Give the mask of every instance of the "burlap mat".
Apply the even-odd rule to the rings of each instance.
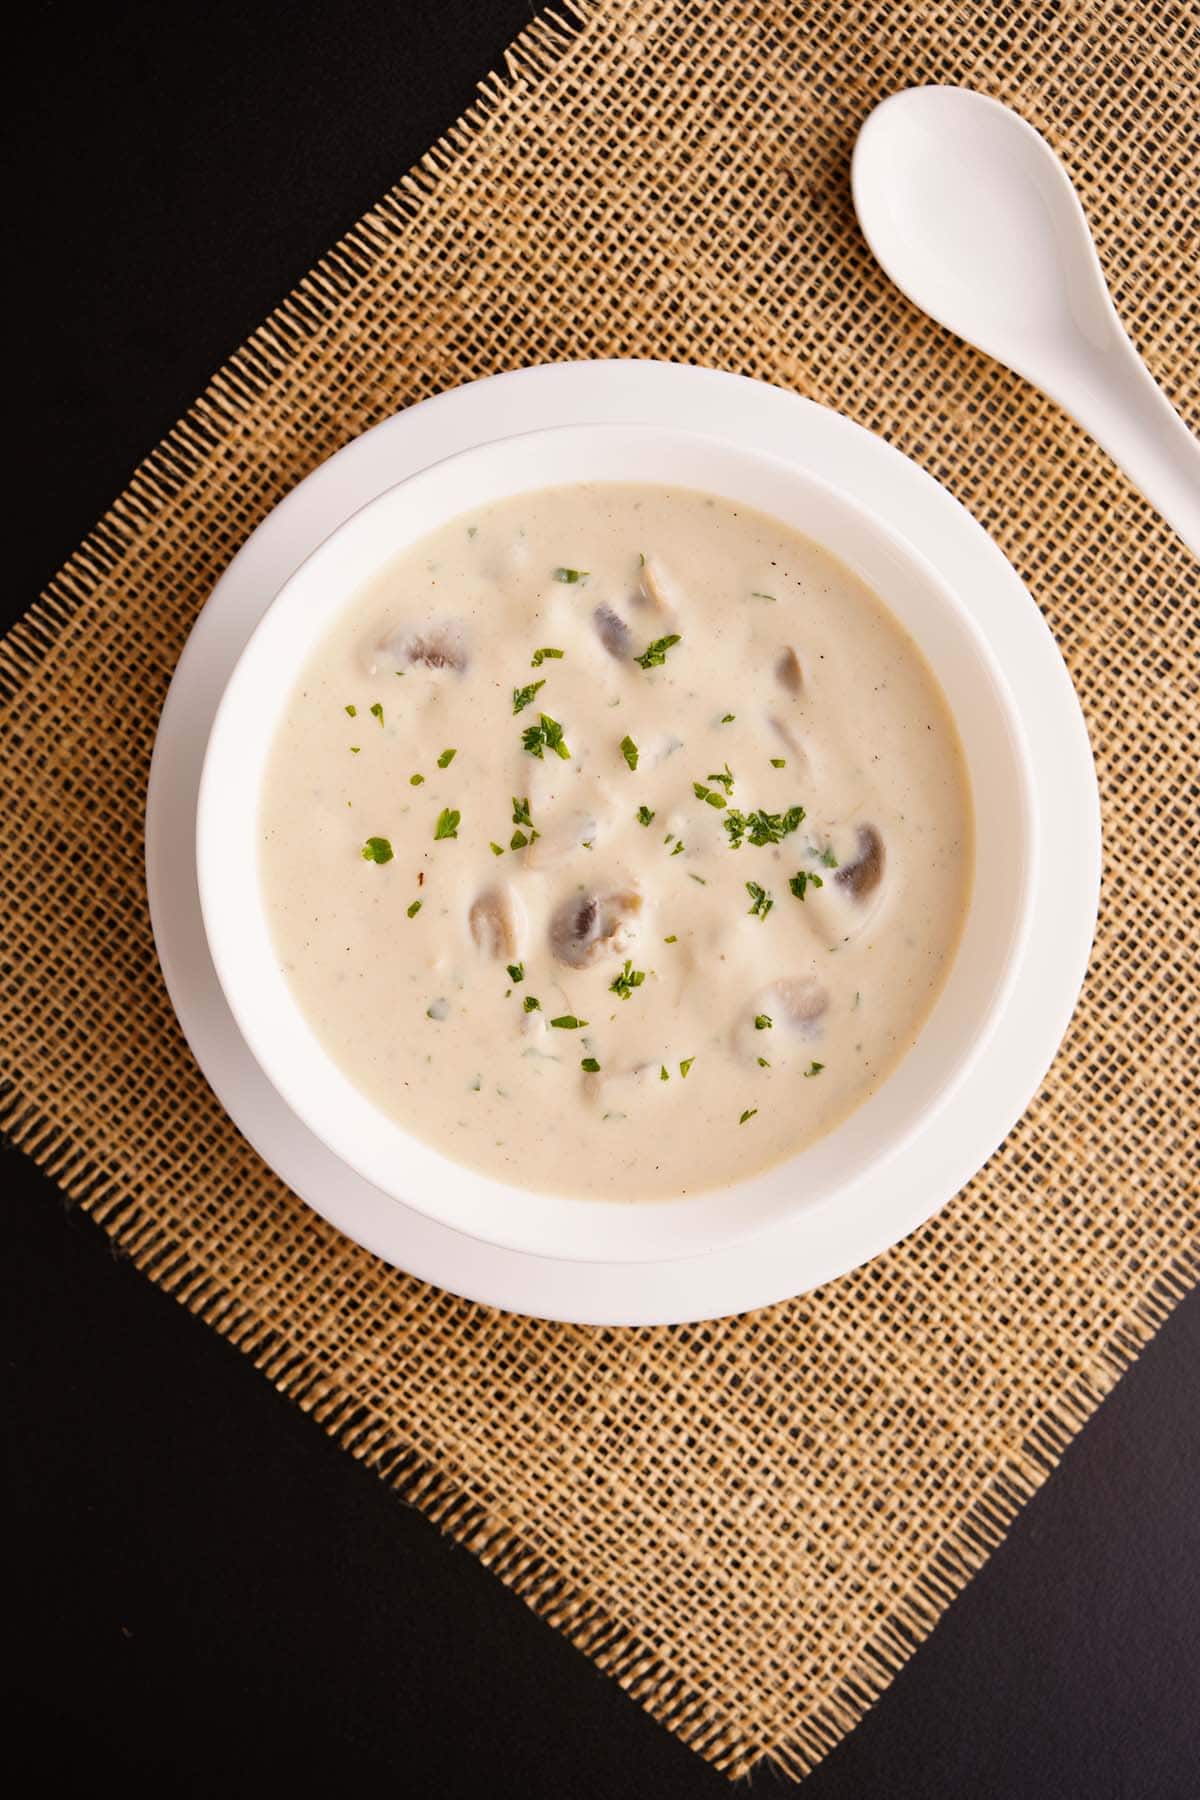
[[[855,228],[846,175],[855,128],[878,97],[913,82],[965,82],[1013,103],[1057,146],[1081,189],[1122,314],[1181,411],[1200,423],[1196,122],[1200,112],[1198,20],[1167,4],[966,5],[611,1],[576,23],[534,26],[465,121],[349,237],[216,379],[0,652],[7,686],[4,1025],[8,1128],[149,1274],[246,1350],[273,1382],[484,1560],[683,1739],[732,1775],[766,1755],[804,1772],[847,1731],[918,1643],[1178,1296],[1196,1265],[1196,1011],[1188,983],[1197,938],[1195,564],[1099,452],[1049,403],[915,313],[875,267]],[[614,1333],[529,1322],[461,1302],[394,1272],[342,1239],[285,1191],[232,1129],[187,1055],[159,979],[142,896],[142,799],[157,713],[195,612],[248,530],[320,459],[398,407],[469,378],[535,360],[642,355],[715,364],[796,388],[878,430],[944,480],[996,536],[1046,610],[1084,700],[1104,786],[1107,856],[1104,914],[1084,1001],[1042,1095],[983,1175],[932,1224],[869,1267],[791,1305],[713,1326]]]

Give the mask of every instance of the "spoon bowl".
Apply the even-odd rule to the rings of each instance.
[[[896,93],[873,110],[859,132],[852,163],[852,190],[859,222],[873,253],[892,280],[922,311],[1032,383],[1065,408],[1106,449],[1196,554],[1200,555],[1200,448],[1144,367],[1114,308],[1081,204],[1066,171],[1045,140],[1011,109],[980,93],[951,87],[924,87]]]

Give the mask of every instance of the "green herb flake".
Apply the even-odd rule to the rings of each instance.
[[[542,759],[546,748],[551,749],[563,760],[569,759],[571,753],[564,740],[562,725],[544,713],[540,715],[539,724],[525,729],[522,735],[522,744],[527,753]]]
[[[724,795],[719,794],[695,780],[693,784],[693,792],[697,798],[718,809],[724,809],[727,805],[727,801]]]
[[[531,666],[538,669],[546,659],[562,659],[565,654],[561,648],[547,647],[535,649],[531,661]]]
[[[411,903],[407,909],[407,916],[411,919],[421,910],[423,902],[418,898]]]
[[[514,984],[520,983],[524,978],[525,972],[523,963],[517,963],[506,965],[507,972]]]
[[[758,1065],[765,1068],[769,1068],[771,1065],[767,1058],[758,1055],[757,1060]]]
[[[786,767],[786,759],[774,757],[769,759],[772,767],[779,769]]]
[[[645,971],[632,969],[630,960],[626,959],[622,972],[616,976],[610,984],[609,991],[615,993],[623,1000],[627,1000],[635,988],[639,987],[645,982]]]
[[[581,570],[560,566],[554,570],[553,577],[556,581],[566,584],[576,584],[585,581],[590,572],[586,570]]]
[[[518,714],[531,703],[541,687],[545,685],[545,678],[513,690],[513,715]]]
[[[804,1078],[806,1079],[814,1077],[824,1070],[825,1064],[816,1061],[812,1061],[809,1067],[804,1073]]]
[[[689,878],[691,879],[700,885],[707,885],[707,880],[703,877],[693,872],[689,872]]]
[[[517,850],[528,845],[530,841],[529,835],[519,829],[514,832],[510,841],[510,849]]]
[[[347,715],[352,718],[357,716],[357,707],[353,704],[347,704],[344,709]]]
[[[361,751],[361,746],[350,746],[350,750],[352,754],[359,754]]]
[[[766,889],[756,882],[749,881],[744,884],[753,901],[749,911],[750,915],[755,916],[765,920],[773,906],[774,902],[772,897]]]
[[[369,711],[371,716],[375,717],[382,729],[384,725],[384,710],[381,702],[375,702],[370,706]]]
[[[793,895],[803,902],[806,897],[806,891],[809,886],[819,889],[824,885],[822,877],[814,872],[806,871],[799,871],[789,879],[789,888]]]
[[[425,778],[421,773],[413,773],[409,779],[410,785],[415,786],[423,785]]]
[[[805,810],[801,805],[794,805],[781,814],[758,809],[746,816],[736,809],[731,809],[723,821],[732,849],[740,848],[744,837],[748,837],[750,844],[760,847],[776,844],[796,830],[806,817]]]
[[[439,814],[435,825],[434,834],[435,841],[446,839],[457,839],[457,827],[461,821],[461,813],[457,809],[445,808]]]
[[[665,664],[667,652],[681,641],[681,634],[673,633],[652,641],[641,655],[633,659],[644,670]]]
[[[361,854],[363,859],[383,865],[393,859],[394,852],[390,841],[384,837],[374,836],[368,838],[362,847]]]
[[[445,748],[437,759],[437,766],[442,769],[447,768],[453,761],[456,755],[456,748]]]
[[[759,598],[772,603],[776,602],[777,597],[771,594],[762,591],[752,590],[751,597]]]
[[[644,827],[648,827],[656,816],[654,811],[643,804],[638,807],[637,812],[635,816],[638,822]]]
[[[623,756],[631,772],[636,771],[638,766],[639,754],[638,748],[630,736],[626,735],[621,741],[620,748]]]
[[[684,840],[680,839],[675,842],[675,846],[670,853],[672,857],[684,852],[685,848]]]
[[[756,1115],[758,1110],[756,1107],[743,1111],[739,1118],[739,1125],[743,1125]]]
[[[589,1022],[585,1019],[581,1019],[572,1014],[564,1014],[550,1020],[550,1025],[554,1028],[569,1030],[576,1030],[586,1027]]]
[[[660,1065],[660,1080],[665,1082],[670,1079],[668,1071],[665,1065]]]
[[[696,1058],[692,1056],[680,1062],[679,1067],[680,1077],[685,1080]]]
[[[673,934],[665,937],[663,941],[667,944],[673,944],[677,942],[677,934]]]
[[[773,1022],[769,1015],[763,1014],[755,1015],[754,1023],[755,1029],[760,1031],[773,1028]]]
[[[720,723],[734,722],[736,715],[731,713],[727,713],[721,717]]]
[[[531,1013],[540,1009],[540,1001],[535,997],[531,995],[526,995],[523,1001],[523,1010],[527,1013]]]
[[[520,826],[528,826],[532,829],[532,822],[528,797],[519,799],[515,795],[512,799],[512,824]]]
[[[825,867],[832,868],[836,868],[839,866],[838,861],[831,847],[827,846],[820,852],[820,861]]]
[[[498,844],[493,841],[489,841],[489,848],[495,856],[500,856],[504,854],[504,847]]]
[[[601,1072],[601,1066],[598,1060],[594,1057],[589,1056],[582,1059],[580,1065],[582,1070],[589,1073],[597,1073]]]

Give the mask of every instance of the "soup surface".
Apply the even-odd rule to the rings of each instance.
[[[525,494],[455,520],[417,543],[353,598],[308,663],[279,727],[261,797],[261,875],[279,959],[301,1008],[331,1057],[376,1105],[451,1157],[528,1188],[617,1199],[676,1196],[738,1181],[810,1144],[861,1104],[914,1042],[952,960],[969,896],[974,842],[968,783],[953,722],[922,654],[873,593],[820,547],[767,516],[691,490],[600,483]]]

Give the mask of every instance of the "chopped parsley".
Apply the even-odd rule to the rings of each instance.
[[[531,666],[535,668],[542,666],[543,662],[548,659],[562,659],[565,653],[561,648],[547,647],[535,649],[531,661]]]
[[[739,849],[745,836],[751,844],[759,847],[779,843],[783,837],[796,831],[806,816],[803,806],[794,805],[781,814],[758,809],[747,815],[736,809],[730,809],[722,823],[728,835],[731,849]]]
[[[631,772],[636,770],[638,766],[639,754],[638,748],[630,736],[626,735],[621,741],[620,748],[623,756]]]
[[[352,718],[357,716],[357,707],[353,704],[347,704],[344,709],[347,715]]]
[[[689,878],[701,885],[707,885],[707,882],[705,878],[694,872],[689,872]]]
[[[426,779],[421,773],[414,773],[409,777],[410,785],[417,786],[422,785]]]
[[[504,854],[504,847],[498,844],[493,841],[489,841],[489,847],[495,856],[500,856]]]
[[[411,903],[407,909],[407,916],[411,919],[420,911],[423,903],[421,899],[418,898]]]
[[[775,602],[777,597],[768,593],[760,591],[752,590],[751,597],[760,598],[770,602]]]
[[[369,711],[371,716],[375,717],[382,728],[384,725],[384,710],[381,702],[375,702],[370,706]]]
[[[812,1061],[808,1070],[804,1071],[804,1078],[807,1079],[815,1076],[822,1072],[825,1066],[822,1062]]]
[[[675,842],[675,846],[670,853],[672,857],[677,855],[683,853],[685,849],[684,840],[680,839]]]
[[[523,1008],[526,1013],[531,1013],[540,1009],[540,1001],[535,997],[531,995],[524,996]]]
[[[538,725],[525,728],[522,737],[522,744],[527,753],[542,759],[546,748],[553,750],[563,761],[569,759],[571,753],[564,740],[562,726],[543,712]]]
[[[786,759],[777,757],[769,758],[772,767],[780,769],[786,767]]]
[[[610,984],[609,991],[615,993],[623,1000],[627,1000],[635,988],[641,986],[645,980],[645,971],[632,969],[630,960],[626,959],[622,972],[616,976]]]
[[[517,963],[506,965],[508,975],[514,984],[520,983],[524,978],[525,972],[523,963]]]
[[[461,813],[456,809],[444,808],[438,816],[433,834],[435,840],[450,839],[457,838],[457,829],[461,819]]]
[[[739,1119],[739,1125],[743,1125],[757,1114],[758,1108],[751,1108],[742,1112]]]
[[[823,886],[823,880],[821,876],[813,872],[805,871],[799,871],[789,879],[789,888],[793,895],[803,902],[806,897],[806,889],[810,886],[818,889]]]
[[[512,834],[510,841],[510,849],[516,850],[527,846],[531,840],[529,836],[523,831],[519,829]]]
[[[637,810],[636,817],[639,823],[644,827],[648,827],[656,815],[654,811],[642,803]]]
[[[641,655],[634,658],[635,662],[645,670],[665,664],[667,652],[681,641],[680,633],[672,633],[652,641]]]
[[[592,1073],[597,1073],[601,1071],[601,1065],[595,1057],[588,1056],[581,1060],[581,1067],[585,1072]]]
[[[572,1014],[564,1014],[550,1020],[550,1025],[555,1028],[570,1030],[582,1029],[589,1023],[586,1019],[581,1019]]]
[[[541,687],[545,685],[545,678],[513,690],[513,715],[518,714],[531,703]]]
[[[520,798],[513,796],[512,801],[512,824],[519,826],[527,826],[532,827],[529,798]]]
[[[437,766],[442,769],[447,768],[452,762],[456,755],[456,748],[445,748],[437,759]]]
[[[820,852],[820,860],[823,865],[830,868],[836,868],[839,866],[838,861],[831,847],[827,846]]]
[[[350,746],[350,750],[352,754],[359,754],[361,750],[361,746]]]
[[[665,1065],[660,1065],[660,1081],[667,1081],[670,1079],[668,1071]]]
[[[734,777],[728,763],[724,763],[723,772],[709,772],[707,780],[722,787],[727,794],[731,793],[734,785]]]
[[[760,1014],[755,1016],[754,1024],[756,1030],[763,1030],[773,1028],[773,1022],[769,1016],[765,1014]]]
[[[727,800],[725,796],[706,787],[696,780],[693,784],[693,792],[697,798],[704,801],[711,806],[718,809],[724,809],[727,805]]]
[[[677,934],[671,934],[673,935],[666,936],[663,941],[667,944],[673,944],[677,942]]]
[[[367,839],[362,848],[361,855],[363,859],[380,864],[385,864],[392,860],[394,852],[390,842],[386,837],[374,836]]]
[[[736,715],[731,713],[727,713],[721,717],[720,723],[734,722]]]
[[[771,1066],[770,1062],[764,1057],[760,1055],[756,1059],[759,1066],[766,1068]]]
[[[774,902],[772,897],[766,889],[756,882],[749,881],[744,885],[752,900],[752,905],[749,909],[749,913],[762,919],[766,918],[773,906]]]
[[[566,584],[576,584],[585,580],[590,572],[585,570],[581,570],[560,566],[554,570],[553,577],[556,581]]]
[[[681,1061],[679,1065],[680,1077],[685,1080],[695,1060],[695,1055]]]

